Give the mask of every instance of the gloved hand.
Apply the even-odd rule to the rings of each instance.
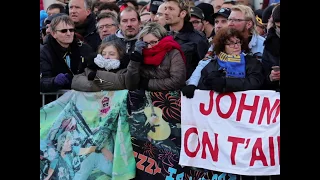
[[[188,85],[182,88],[182,94],[188,98],[193,98],[194,97],[194,93],[196,89],[196,86],[194,85]]]
[[[66,73],[65,74],[61,73],[59,74],[54,78],[54,82],[56,85],[63,86],[69,84],[71,84],[72,76],[70,74]]]
[[[148,84],[150,79],[140,77],[139,85],[140,89],[148,90]]]
[[[144,41],[140,40],[138,40],[135,42],[135,46],[134,51],[135,51],[142,55],[142,49],[146,47],[147,45]]]
[[[96,70],[100,68],[95,64],[94,59],[95,58],[97,57],[97,53],[92,53],[88,55],[89,56],[84,57],[86,64],[87,62],[87,67],[92,70]]]
[[[225,89],[226,83],[226,79],[223,77],[215,77],[209,76],[206,78],[204,78],[204,85],[215,91],[221,93],[219,92],[223,92],[224,87]]]
[[[132,54],[131,52],[130,59],[131,60],[137,62],[143,62],[143,58],[142,54],[141,54],[136,51],[135,50]]]
[[[222,70],[214,71],[210,72],[207,76],[208,77],[213,77],[211,78],[216,77],[224,77],[225,75],[225,71],[221,69]]]
[[[89,81],[93,81],[96,76],[97,71],[91,71],[88,75],[88,79]]]

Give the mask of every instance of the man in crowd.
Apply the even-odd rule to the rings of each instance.
[[[269,29],[267,37],[265,41],[265,46],[262,58],[262,63],[263,65],[266,78],[266,89],[277,90],[275,91],[280,91],[280,5],[278,5],[274,7],[274,9],[272,15],[273,22],[273,26]]]
[[[205,3],[201,3],[196,6],[196,7],[200,8],[202,11],[204,15],[203,24],[204,28],[204,32],[210,44],[212,40],[214,35],[215,35],[214,26],[214,18],[212,17],[214,13],[213,6],[211,4]]]
[[[50,16],[47,18],[46,19],[44,22],[42,33],[43,35],[42,40],[43,38],[43,44],[46,44],[48,36],[49,36],[50,33],[51,35],[51,29],[50,24],[52,20],[56,17],[64,15],[67,15],[63,13],[57,13],[59,14],[54,14]]]
[[[248,41],[249,43],[250,54],[254,56],[259,60],[261,61],[262,54],[264,49],[264,45],[263,44],[265,40],[265,38],[264,38],[257,33],[256,28],[256,19],[253,11],[249,6],[243,5],[236,5],[232,7],[230,15],[228,19],[228,27],[236,29],[240,31]]]
[[[64,5],[56,3],[52,3],[54,4],[49,5],[46,12],[47,12],[48,16],[49,16],[60,13],[65,13],[65,9]]]
[[[95,52],[100,44],[101,40],[98,33],[97,34],[95,14],[91,13],[91,8],[92,4],[91,0],[70,0],[69,3],[69,15],[75,25],[76,31],[78,33],[84,38],[85,42],[91,46]]]
[[[204,17],[204,15],[201,9],[197,7],[191,7],[190,10],[190,14],[191,16],[190,21],[192,24],[194,28],[195,29],[201,32],[204,30],[204,25],[202,21],[203,21]]]
[[[149,7],[150,6],[149,10],[151,14],[151,21],[153,22],[157,12],[158,12],[158,8],[159,8],[162,3],[163,5],[163,0],[151,0],[150,3]]]
[[[203,33],[195,30],[193,26],[190,22],[190,16],[189,7],[186,1],[180,0],[167,0],[163,3],[165,3],[165,9],[164,13],[167,25],[169,26],[170,30],[169,34],[173,36],[175,41],[176,41],[180,44],[186,58],[187,78],[189,78],[196,67],[199,61],[204,58],[208,50],[209,46],[208,40],[206,38]]]
[[[153,21],[156,22],[161,25],[164,26],[166,25],[166,22],[164,14],[165,8],[165,4],[161,4],[158,8],[158,9],[154,18]]]
[[[84,56],[86,57],[93,52],[90,46],[87,45],[78,41],[75,37],[74,31],[75,26],[71,18],[67,15],[63,15],[54,18],[50,24],[51,29],[51,33],[48,37],[47,43],[40,49],[40,92],[54,92],[60,89],[70,89],[73,75],[77,74],[82,73],[85,66]]]
[[[114,14],[110,12],[103,12],[105,13],[100,13],[97,17],[97,24],[96,24],[98,31],[99,35],[102,41],[105,37],[106,37],[112,34],[115,34],[118,29],[118,25],[119,25],[116,15],[115,17]]]
[[[110,35],[103,39],[103,41],[108,41],[120,39],[124,44],[123,44],[126,50],[126,54],[130,54],[134,51],[135,43],[136,42],[138,37],[138,33],[140,32],[140,26],[141,22],[140,17],[138,13],[135,9],[135,8],[129,6],[126,8],[120,13],[119,17],[120,24],[119,28],[121,28],[115,33],[117,34]]]

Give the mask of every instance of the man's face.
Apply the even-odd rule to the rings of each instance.
[[[222,4],[223,4],[224,0],[213,0],[211,3],[211,4],[214,8],[214,13],[218,12],[221,8]]]
[[[183,20],[186,14],[186,12],[184,11],[180,11],[180,9],[177,3],[173,1],[168,1],[162,4],[166,5],[165,6],[165,10],[164,12],[166,24],[171,25],[173,25],[178,23]]]
[[[54,8],[52,9],[48,9],[47,12],[48,16],[52,16],[52,15],[60,13],[60,9],[58,8]]]
[[[240,31],[240,32],[244,32],[248,31],[251,26],[252,28],[252,22],[250,21],[245,20],[245,18],[244,14],[240,11],[236,11],[232,10],[231,13],[228,18],[228,26],[231,28],[233,28]]]
[[[87,17],[90,13],[90,9],[86,9],[84,5],[84,0],[70,0],[69,5],[69,17],[71,18],[73,22],[77,24],[81,24],[85,21]]]
[[[51,32],[52,36],[56,39],[59,44],[64,47],[68,47],[68,45],[72,43],[74,36],[74,27],[63,22],[60,22],[57,26],[55,31],[53,31]]]
[[[51,34],[51,30],[50,23],[46,25],[46,35],[47,35]]]
[[[204,25],[201,20],[201,19],[198,18],[194,16],[191,16],[190,21],[192,24],[194,28],[195,29],[199,31],[203,31],[204,29]]]
[[[103,18],[102,20],[101,18],[99,22],[97,22],[98,32],[101,39],[102,40],[109,35],[114,34],[115,34],[118,28],[115,24],[117,24],[110,18]]]
[[[214,23],[215,21],[214,29],[215,27],[215,33],[217,33],[220,29],[228,27],[228,22],[227,18],[224,17],[220,15],[216,17]]]
[[[164,12],[165,10],[165,4],[163,4],[165,3],[161,4],[158,8],[157,12],[154,18],[154,22],[156,22],[161,25],[164,26],[166,23]]]
[[[123,33],[124,34],[126,38],[132,38],[136,36],[139,32],[140,28],[139,30],[140,23],[138,20],[137,13],[134,11],[122,11],[120,15],[120,28]]]

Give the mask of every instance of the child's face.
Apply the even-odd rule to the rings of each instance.
[[[119,54],[115,47],[111,45],[110,46],[106,46],[103,50],[102,52],[102,56],[106,59],[118,59],[119,61]]]

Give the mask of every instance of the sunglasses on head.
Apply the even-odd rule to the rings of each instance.
[[[67,33],[68,30],[70,33],[71,33],[75,31],[75,29],[73,28],[69,29],[67,29],[55,30],[60,32],[63,33]]]

